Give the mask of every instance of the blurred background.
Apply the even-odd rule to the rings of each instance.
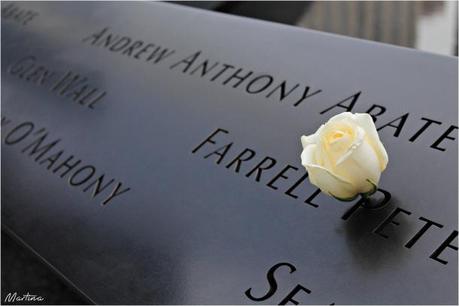
[[[201,2],[171,1],[176,3],[214,11],[276,22],[285,24],[358,38],[391,44],[446,55],[458,55],[457,41],[458,25],[458,1],[303,1],[299,2],[287,1],[266,1],[249,2],[239,1],[227,2],[219,1]]]
[[[192,2],[174,1],[175,4],[190,6],[201,9],[265,20],[311,29],[412,48],[444,55],[458,56],[457,38],[458,32],[458,3],[454,1],[413,1],[357,2],[351,1],[341,2],[337,1],[323,2],[314,1],[300,2],[246,2],[236,1],[232,2],[216,1],[205,2],[199,1]],[[5,300],[5,295],[9,292],[17,292],[23,294],[28,292],[45,297],[45,304],[87,304],[86,300],[81,297],[32,253],[2,230],[2,265],[1,278],[2,304]]]

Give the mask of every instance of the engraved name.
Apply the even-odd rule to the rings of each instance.
[[[102,205],[106,205],[130,191],[131,187],[125,187],[121,181],[115,178],[112,178],[102,172],[94,165],[85,162],[74,155],[68,153],[62,147],[62,139],[51,137],[46,128],[37,128],[33,122],[28,121],[13,125],[10,118],[2,116],[1,120],[3,143],[7,146],[12,146],[19,147],[20,152],[32,160],[44,169],[60,178],[67,180],[68,186],[79,190],[84,193],[90,192],[87,195],[92,199],[98,200]],[[12,127],[5,133],[3,132],[5,127]]]
[[[297,268],[293,264],[286,262],[282,262],[274,265],[267,271],[266,277],[269,287],[267,291],[263,294],[257,293],[257,291],[252,287],[246,290],[244,293],[246,297],[255,302],[264,302],[269,300],[271,305],[275,305],[272,302],[276,293],[278,289],[278,281],[276,278],[276,274],[285,273],[286,270],[290,274],[296,273]],[[298,284],[290,290],[289,293],[279,300],[280,301],[275,303],[278,305],[285,305],[289,303],[297,305],[306,303],[306,297],[312,293],[312,290],[306,287],[301,284]],[[327,305],[335,305],[334,301],[333,303]]]
[[[33,10],[25,9],[21,7],[15,3],[10,3],[1,7],[1,16],[3,20],[9,20],[17,23],[23,26],[25,26],[39,15],[39,13]]]
[[[168,69],[190,77],[200,78],[214,84],[241,91],[250,95],[255,95],[268,100],[272,100],[295,107],[302,105],[319,102],[322,97],[324,90],[313,85],[284,79],[280,79],[273,74],[264,72],[259,72],[247,67],[241,67],[233,63],[206,57],[202,49],[184,56],[179,51],[156,44],[137,39],[111,31],[109,27],[104,28],[88,35],[82,39],[83,43],[88,44],[94,47],[101,48],[128,58],[140,61],[166,65]],[[439,135],[434,139],[428,144],[429,148],[439,151],[446,151],[453,141],[457,139],[458,125],[444,123],[437,119],[426,116],[416,117],[410,113],[391,115],[385,106],[376,103],[372,103],[363,109],[359,104],[359,112],[368,112],[377,124],[378,130],[382,130],[392,136],[397,138],[406,137],[410,143],[429,141],[424,138],[428,131],[434,131]],[[318,114],[330,114],[337,111],[356,111],[356,103],[363,104],[360,100],[363,95],[361,90],[331,102]],[[417,124],[417,131],[408,135],[406,125]]]
[[[240,89],[250,95],[260,95],[267,99],[274,99],[282,103],[287,103],[295,107],[299,106],[306,100],[319,94],[322,90],[306,84],[284,80],[277,80],[273,75],[243,68],[227,62],[205,58],[202,51],[193,52],[192,54],[178,57],[177,50],[164,47],[156,43],[147,42],[141,39],[137,39],[124,35],[112,32],[108,26],[81,39],[83,43],[109,51],[131,59],[155,64],[164,63],[168,64],[168,69],[184,74],[201,78],[213,83],[215,83],[235,89]]]
[[[21,58],[9,66],[7,70],[9,74],[18,78],[23,81],[46,89],[57,96],[75,103],[78,105],[91,109],[95,108],[97,104],[101,103],[107,95],[106,91],[100,89],[89,80],[89,78],[70,70],[62,72],[53,69],[48,65],[39,61],[34,55],[29,55]]]
[[[274,157],[260,155],[252,148],[237,149],[234,141],[228,139],[229,131],[218,128],[191,150],[191,154],[199,154],[205,159],[209,159],[231,171],[247,178],[254,182],[265,185],[269,189],[281,193],[289,198],[301,201],[306,207],[319,208],[321,191],[317,189],[310,194],[306,193],[303,187],[308,176],[307,172],[289,164],[281,164]],[[402,216],[414,218],[412,211],[396,206],[391,208],[391,211],[379,220],[379,223],[374,225],[370,232],[382,239],[389,239],[394,232],[400,224]],[[445,240],[432,248],[429,258],[443,265],[448,265],[448,258],[453,258],[451,251],[458,251],[457,243],[453,244],[458,235],[458,231],[454,229],[445,236]],[[428,231],[442,230],[444,225],[423,216],[417,216],[417,230],[410,238],[403,242],[403,246],[407,249],[412,249],[415,244],[419,242]],[[343,214],[342,221],[348,221],[362,210],[363,200],[359,199],[354,201],[351,208]],[[381,204],[390,207],[392,195],[389,191],[378,188],[377,196],[381,197]]]

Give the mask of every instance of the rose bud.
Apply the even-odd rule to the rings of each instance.
[[[360,194],[367,196],[375,192],[382,172],[386,168],[388,161],[388,155],[380,139],[371,116],[365,113],[355,114],[344,112],[333,117],[313,134],[309,136],[302,136],[301,141],[303,148],[301,156],[302,165],[306,168],[310,182],[322,190],[321,191],[342,201],[350,201]]]

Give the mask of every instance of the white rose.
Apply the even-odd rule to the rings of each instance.
[[[319,188],[325,193],[343,201],[349,201],[353,199],[359,194],[370,194],[375,192],[380,178],[381,172],[385,169],[388,162],[388,155],[380,139],[371,116],[367,114],[353,114],[349,112],[344,112],[333,117],[318,129],[314,135],[300,137],[303,148],[301,156],[302,164],[308,172],[310,182]]]

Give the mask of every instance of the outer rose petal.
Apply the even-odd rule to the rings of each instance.
[[[349,156],[349,157],[336,167],[335,172],[348,181],[352,183],[357,193],[366,193],[372,191],[379,181],[381,172],[378,158],[373,147],[368,142],[362,142]]]
[[[309,176],[310,182],[316,186],[321,189],[321,191],[327,194],[342,200],[350,200],[354,198],[357,194],[352,184],[333,174],[326,169],[322,167],[315,165],[303,165],[307,169]]]
[[[335,197],[343,199],[349,199],[354,197],[357,193],[353,185],[342,178],[332,173],[328,170],[316,164],[315,163],[315,151],[318,145],[313,144],[306,146],[301,155],[302,164],[308,172],[310,182],[322,190],[323,192]]]
[[[301,161],[303,166],[307,164],[317,164],[315,157],[315,152],[317,148],[317,145],[315,144],[309,144],[311,145],[304,146],[304,148],[301,155]]]
[[[308,136],[305,135],[301,136],[301,141],[303,149],[307,146],[311,144],[315,144],[317,139],[316,133]]]
[[[373,147],[378,157],[380,165],[380,170],[382,171],[386,168],[388,161],[388,156],[386,150],[381,142],[374,123],[370,115],[365,113],[366,114],[355,114],[355,119],[358,124],[364,129],[368,137],[369,141]]]
[[[350,112],[343,112],[336,115],[329,119],[327,123],[335,122],[348,121],[354,121],[354,114]]]

